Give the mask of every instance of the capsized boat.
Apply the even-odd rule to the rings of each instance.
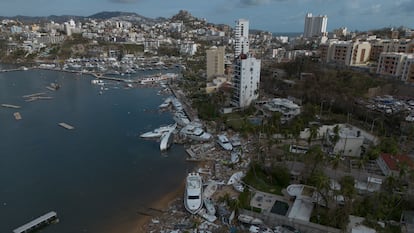
[[[157,138],[161,137],[164,133],[171,132],[175,130],[177,126],[177,123],[175,123],[170,125],[164,126],[162,126],[151,131],[144,133],[139,136],[142,138]]]
[[[201,210],[203,206],[202,187],[202,179],[199,173],[189,173],[186,179],[186,185],[184,201],[184,205],[187,211],[191,213],[192,214],[196,214]]]

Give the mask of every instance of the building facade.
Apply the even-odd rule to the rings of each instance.
[[[234,67],[234,76],[233,78],[234,92],[232,100],[232,104],[238,107],[243,108],[249,106],[254,100],[258,99],[259,95],[260,73],[261,65],[261,61],[249,55],[243,55],[235,60]]]
[[[326,15],[313,16],[312,13],[307,13],[306,17],[305,15],[304,35],[305,38],[309,38],[317,36],[317,37],[326,35],[327,33],[327,21],[328,19]]]
[[[214,47],[212,47],[206,51],[206,68],[207,80],[211,80],[216,76],[222,76],[224,75],[225,65],[225,60],[224,62],[225,56],[225,47],[221,46],[221,47],[212,46]]]
[[[393,77],[399,79],[403,81],[412,82],[414,81],[414,54],[400,53],[393,52],[389,53],[381,53],[378,63],[377,70],[377,74]]]
[[[249,21],[245,19],[240,19],[236,21],[235,32],[235,57],[237,57],[241,54],[247,54],[249,51]]]

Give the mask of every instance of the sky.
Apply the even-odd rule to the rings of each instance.
[[[196,17],[204,18],[213,23],[222,23],[233,26],[238,18],[244,18],[250,20],[250,29],[259,29],[274,32],[303,32],[304,24],[304,17],[308,11],[314,15],[328,15],[328,31],[341,27],[346,27],[351,31],[362,31],[387,27],[394,27],[405,26],[414,29],[414,0],[0,0],[0,16],[14,16],[19,15],[34,16],[69,15],[88,16],[103,11],[117,11],[134,12],[150,18],[163,17],[169,18],[181,10],[186,10]]]

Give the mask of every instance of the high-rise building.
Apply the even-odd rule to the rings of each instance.
[[[248,106],[255,100],[259,97],[260,72],[261,66],[261,61],[253,57],[249,52],[249,21],[244,19],[240,19],[236,22],[235,33],[235,54],[233,84],[234,89],[234,93],[232,99],[232,104],[238,107],[243,108]]]
[[[241,55],[235,60],[234,69],[234,79],[233,77],[234,92],[232,100],[233,105],[242,108],[249,106],[251,103],[259,97],[260,72],[261,66],[261,61],[255,58],[250,55]]]
[[[305,38],[310,38],[315,36],[319,37],[320,36],[325,36],[327,33],[327,21],[328,19],[326,15],[312,16],[312,13],[307,13],[306,17],[305,15],[304,35]]]
[[[249,51],[249,21],[245,19],[240,19],[236,21],[235,32],[235,57],[237,57],[241,54],[247,54]]]
[[[211,80],[215,76],[220,76],[224,75],[225,64],[224,63],[225,51],[225,47],[222,46],[218,47],[214,46],[212,47],[206,51],[206,65],[207,80]]]

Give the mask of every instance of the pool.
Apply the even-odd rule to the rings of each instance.
[[[289,208],[289,204],[285,202],[281,201],[279,201],[277,200],[274,204],[271,210],[271,214],[272,213],[284,216],[286,215]]]

